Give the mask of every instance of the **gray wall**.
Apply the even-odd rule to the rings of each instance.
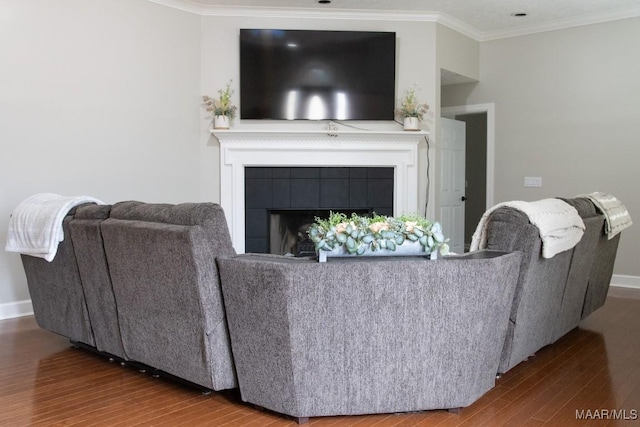
[[[640,192],[637,187],[640,180],[640,142],[637,135],[637,124],[640,119],[640,55],[637,44],[640,39],[640,17],[558,31],[484,42],[480,46],[480,83],[449,86],[442,88],[442,106],[495,103],[496,125],[495,158],[495,202],[514,200],[530,200],[558,196],[572,196],[594,191],[610,192],[624,202],[637,224],[623,233],[614,272],[618,275],[640,276],[640,225]],[[543,188],[524,188],[523,176],[539,176],[543,178]]]
[[[199,174],[200,83],[200,17],[143,0],[2,0],[0,8],[0,192],[0,242],[4,250],[9,216],[18,203],[34,193],[51,192],[67,195],[91,195],[108,203],[129,199],[170,202],[199,200],[201,192]],[[18,255],[0,250],[0,319],[14,304],[29,300],[24,273]]]

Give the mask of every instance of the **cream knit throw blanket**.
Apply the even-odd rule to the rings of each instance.
[[[486,248],[487,238],[487,221],[492,212],[501,207],[508,207],[516,209],[527,215],[531,224],[537,227],[542,241],[542,257],[550,258],[559,253],[573,248],[580,240],[585,230],[585,225],[575,208],[560,199],[550,198],[532,202],[514,201],[501,203],[486,211],[483,215],[472,238],[471,251]]]
[[[603,215],[605,219],[605,232],[610,240],[623,230],[631,226],[632,222],[630,215],[626,207],[614,196],[606,193],[599,192],[595,192],[587,195],[579,196],[589,198],[596,207]]]
[[[40,193],[29,197],[20,203],[13,212],[9,220],[9,225],[5,250],[12,252],[17,252],[41,258],[51,262],[57,253],[58,245],[64,238],[62,223],[69,210],[76,206],[88,202],[102,204],[102,202],[94,198],[86,196],[74,196],[68,197],[50,193]]]

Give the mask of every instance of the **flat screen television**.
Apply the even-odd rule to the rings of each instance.
[[[240,118],[245,119],[305,120],[393,120],[395,101],[395,32],[333,31],[255,29],[240,29]]]

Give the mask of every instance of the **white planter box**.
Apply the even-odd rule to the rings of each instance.
[[[437,259],[437,250],[428,255],[426,254],[423,246],[419,242],[405,241],[402,245],[398,245],[395,250],[383,249],[379,249],[375,251],[367,250],[362,255],[350,254],[344,245],[330,251],[326,251],[322,250],[318,251],[318,258],[319,262],[326,262],[327,258],[336,257],[360,257],[383,256],[427,256],[432,260]]]

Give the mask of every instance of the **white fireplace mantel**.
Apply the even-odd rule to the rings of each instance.
[[[226,216],[235,250],[239,253],[244,253],[245,245],[245,167],[394,167],[394,199],[393,206],[394,214],[418,212],[418,144],[428,134],[424,132],[386,131],[326,131],[221,130],[211,130],[220,142],[220,200]]]

